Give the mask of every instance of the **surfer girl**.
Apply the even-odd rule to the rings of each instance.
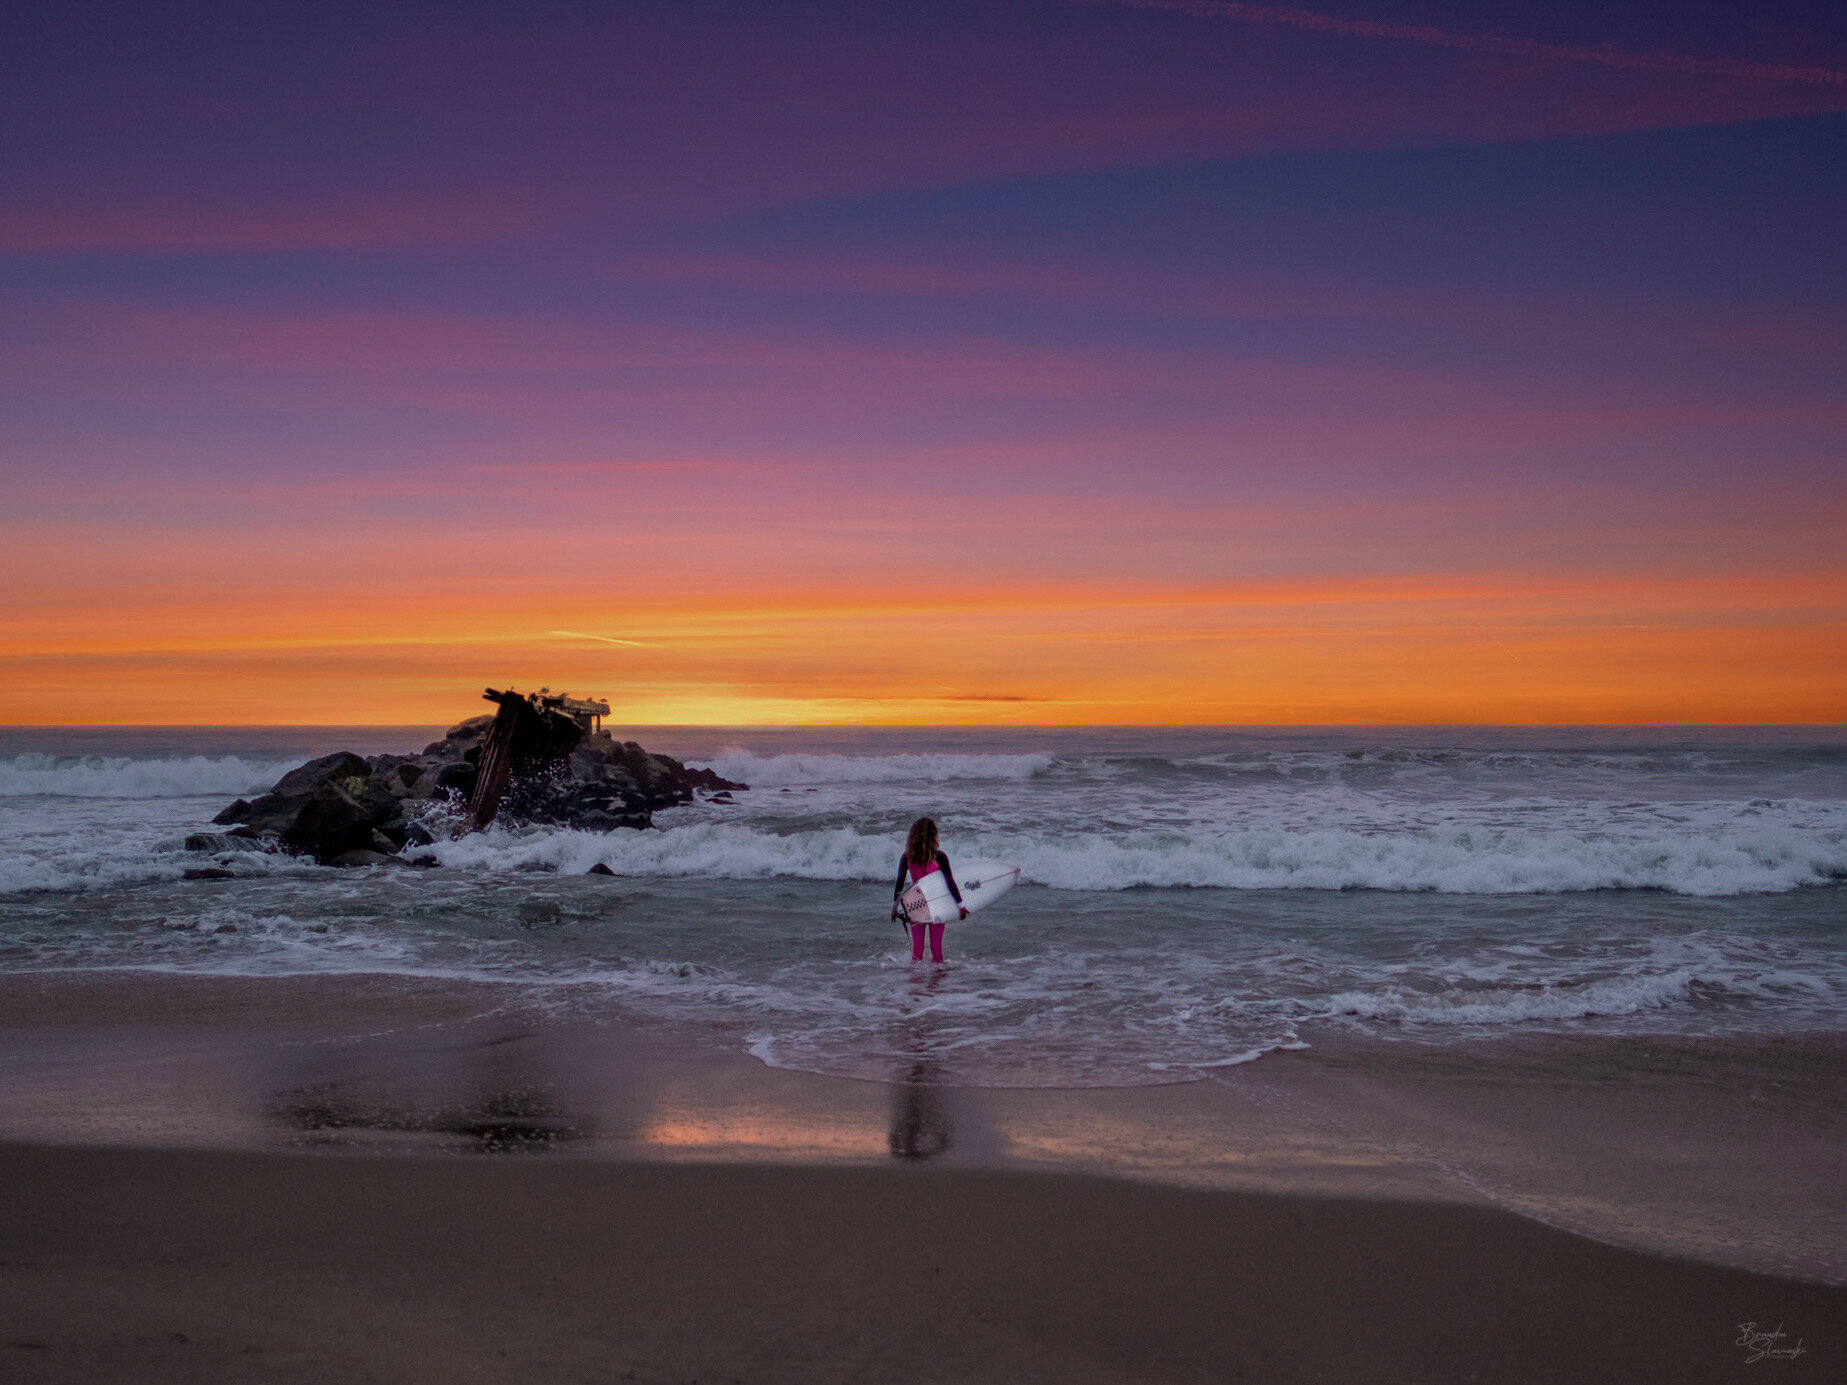
[[[899,864],[894,892],[894,917],[900,916],[897,900],[907,888],[932,872],[941,871],[953,897],[960,908],[960,917],[966,919],[968,912],[947,857],[939,848],[937,824],[929,817],[917,819],[910,829],[905,849]],[[928,930],[932,961],[938,963],[944,962],[943,947],[944,923],[910,924],[912,939],[912,962],[923,960],[926,929]]]

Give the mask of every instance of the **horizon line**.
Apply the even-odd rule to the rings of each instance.
[[[1559,720],[1555,721],[1432,721],[1257,721],[1235,722],[1155,721],[1141,722],[942,722],[615,722],[619,728],[682,730],[921,730],[944,731],[997,730],[1376,729],[1451,728],[1538,729],[1744,729],[1797,727],[1847,729],[1847,720],[1630,721]],[[82,723],[0,723],[0,732],[66,730],[276,730],[419,729],[444,725],[443,721],[218,722],[110,722]]]

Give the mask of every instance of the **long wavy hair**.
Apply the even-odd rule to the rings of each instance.
[[[917,819],[910,828],[904,855],[907,861],[921,866],[934,863],[939,850],[938,828],[934,820],[927,817]]]

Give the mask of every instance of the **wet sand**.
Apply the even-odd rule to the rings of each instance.
[[[1325,1041],[1183,1085],[1089,1090],[970,1090],[927,1051],[883,1084],[767,1069],[708,1033],[568,1022],[510,1001],[508,988],[358,977],[277,979],[51,974],[0,981],[0,1380],[34,1381],[297,1380],[988,1381],[1660,1381],[1841,1379],[1847,1370],[1842,1049],[1835,1039],[1718,1045],[1662,1040],[1436,1048]],[[1788,1336],[1757,1344],[1802,1355],[1752,1357],[1741,1323]]]
[[[1698,1381],[1840,1379],[1847,1293],[1608,1248],[1498,1211],[1442,1205],[1198,1192],[1063,1175],[948,1170],[665,1166],[616,1163],[312,1157],[0,1146],[0,1182],[12,1192],[0,1217],[0,1373],[17,1382],[196,1381],[1300,1381]],[[1741,1323],[1781,1326],[1802,1356],[1749,1362]]]

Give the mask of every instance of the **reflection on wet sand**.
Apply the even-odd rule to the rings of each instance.
[[[938,1054],[934,1020],[927,1006],[907,1018],[902,1027],[899,1048],[910,1057],[894,1077],[889,1147],[892,1157],[913,1162],[923,1162],[949,1152],[955,1144],[955,1122],[945,1097],[946,1073]],[[920,1004],[934,999],[941,989],[947,972],[940,966],[912,977],[912,998]]]
[[[1430,1045],[1357,1043],[1319,1032],[1313,1047],[1158,1087],[986,1089],[961,1085],[961,1053],[937,1021],[965,1003],[957,973],[918,968],[902,985],[911,993],[858,1039],[881,1057],[883,1084],[814,1075],[747,1057],[739,1037],[612,1022],[573,1022],[513,1009],[502,989],[360,977],[271,979],[49,973],[0,979],[0,1140],[63,1145],[126,1145],[372,1153],[513,1152],[658,1162],[873,1165],[899,1160],[928,1177],[944,1166],[1080,1172],[1268,1194],[1492,1203],[1563,1228],[1646,1249],[1843,1283],[1842,1047],[1833,1035],[1752,1045],[1641,1038],[1510,1043],[1464,1060]],[[1776,1197],[1752,1198],[1774,1154]]]
[[[542,1045],[532,1042],[532,1032],[513,1030],[476,1043],[445,1046],[419,1053],[416,1063],[380,1062],[378,1053],[361,1057],[350,1048],[314,1046],[296,1050],[301,1056],[285,1084],[273,1088],[263,1104],[266,1120],[303,1134],[301,1143],[319,1147],[342,1147],[372,1142],[371,1137],[446,1137],[445,1145],[466,1152],[492,1154],[540,1152],[589,1136],[588,1124],[557,1095],[558,1082],[548,1072]]]
[[[557,1142],[582,1139],[586,1133],[542,1093],[527,1091],[484,1092],[469,1104],[424,1111],[374,1104],[334,1083],[275,1093],[265,1110],[269,1118],[288,1128],[308,1133],[304,1142],[324,1146],[353,1144],[348,1132],[453,1136],[466,1141],[464,1147],[481,1154],[542,1151]]]
[[[893,1157],[911,1161],[925,1161],[953,1149],[955,1131],[952,1113],[942,1096],[942,1071],[939,1064],[921,1059],[900,1075],[894,1087],[889,1147]]]

